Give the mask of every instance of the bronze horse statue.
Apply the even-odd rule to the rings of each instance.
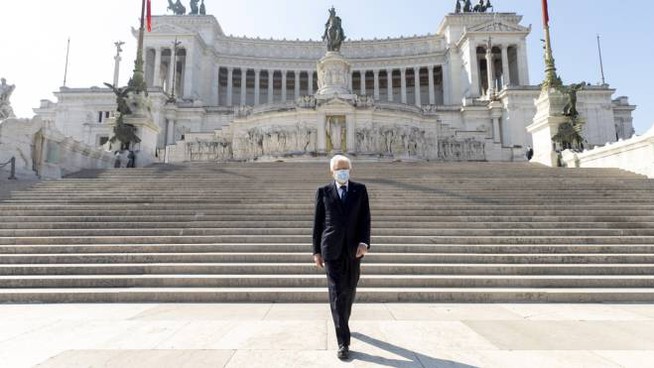
[[[329,12],[330,12],[330,17],[325,26],[325,31],[323,37],[323,41],[327,40],[327,47],[329,51],[339,52],[342,43],[346,38],[342,26],[341,27],[342,22],[340,17],[336,16],[336,10],[332,7]]]

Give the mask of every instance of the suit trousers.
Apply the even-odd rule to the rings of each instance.
[[[327,275],[329,295],[331,311],[335,327],[337,340],[339,346],[350,346],[350,336],[349,321],[354,300],[356,293],[356,289],[360,276],[360,269],[361,259],[352,259],[344,252],[338,260],[324,262]]]

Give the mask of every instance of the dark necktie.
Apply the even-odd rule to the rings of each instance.
[[[341,199],[344,204],[346,202],[347,192],[347,186],[342,186],[340,187],[341,193]]]

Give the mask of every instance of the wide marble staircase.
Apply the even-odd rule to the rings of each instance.
[[[29,190],[15,192],[0,204],[0,303],[78,302],[327,302],[325,272],[315,268],[311,260],[311,233],[315,187],[330,181],[327,163],[290,163],[161,165],[142,169],[86,171],[60,181],[39,183]],[[577,170],[553,169],[527,164],[462,163],[458,164],[413,163],[355,163],[353,178],[368,185],[373,219],[372,252],[366,257],[356,300],[363,302],[633,302],[654,301],[654,181],[616,170]]]

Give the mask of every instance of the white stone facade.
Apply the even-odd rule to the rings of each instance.
[[[365,156],[438,160],[483,160],[502,161],[523,160],[524,147],[532,143],[526,128],[533,121],[539,88],[530,85],[526,41],[531,29],[520,24],[522,17],[512,13],[466,13],[446,15],[435,35],[344,42],[340,51],[349,71],[344,78],[347,84],[333,102],[319,93],[319,62],[327,53],[323,42],[254,39],[226,36],[214,16],[159,16],[154,19],[155,28],[145,38],[145,75],[153,102],[153,117],[160,130],[157,145],[172,161],[249,160],[266,157],[325,154],[338,151]],[[46,101],[35,111],[46,120],[52,120],[63,133],[92,144],[101,144],[111,133],[103,117],[112,115],[116,100],[109,90],[101,88],[59,90],[57,104]],[[579,109],[588,122],[585,133],[592,146],[630,136],[633,131],[631,114],[634,108],[626,99],[610,100],[614,90],[604,87],[589,87],[580,93]],[[173,90],[179,101],[174,105],[164,104]],[[175,38],[182,43],[173,59],[172,51]],[[337,134],[346,134],[344,147]]]

